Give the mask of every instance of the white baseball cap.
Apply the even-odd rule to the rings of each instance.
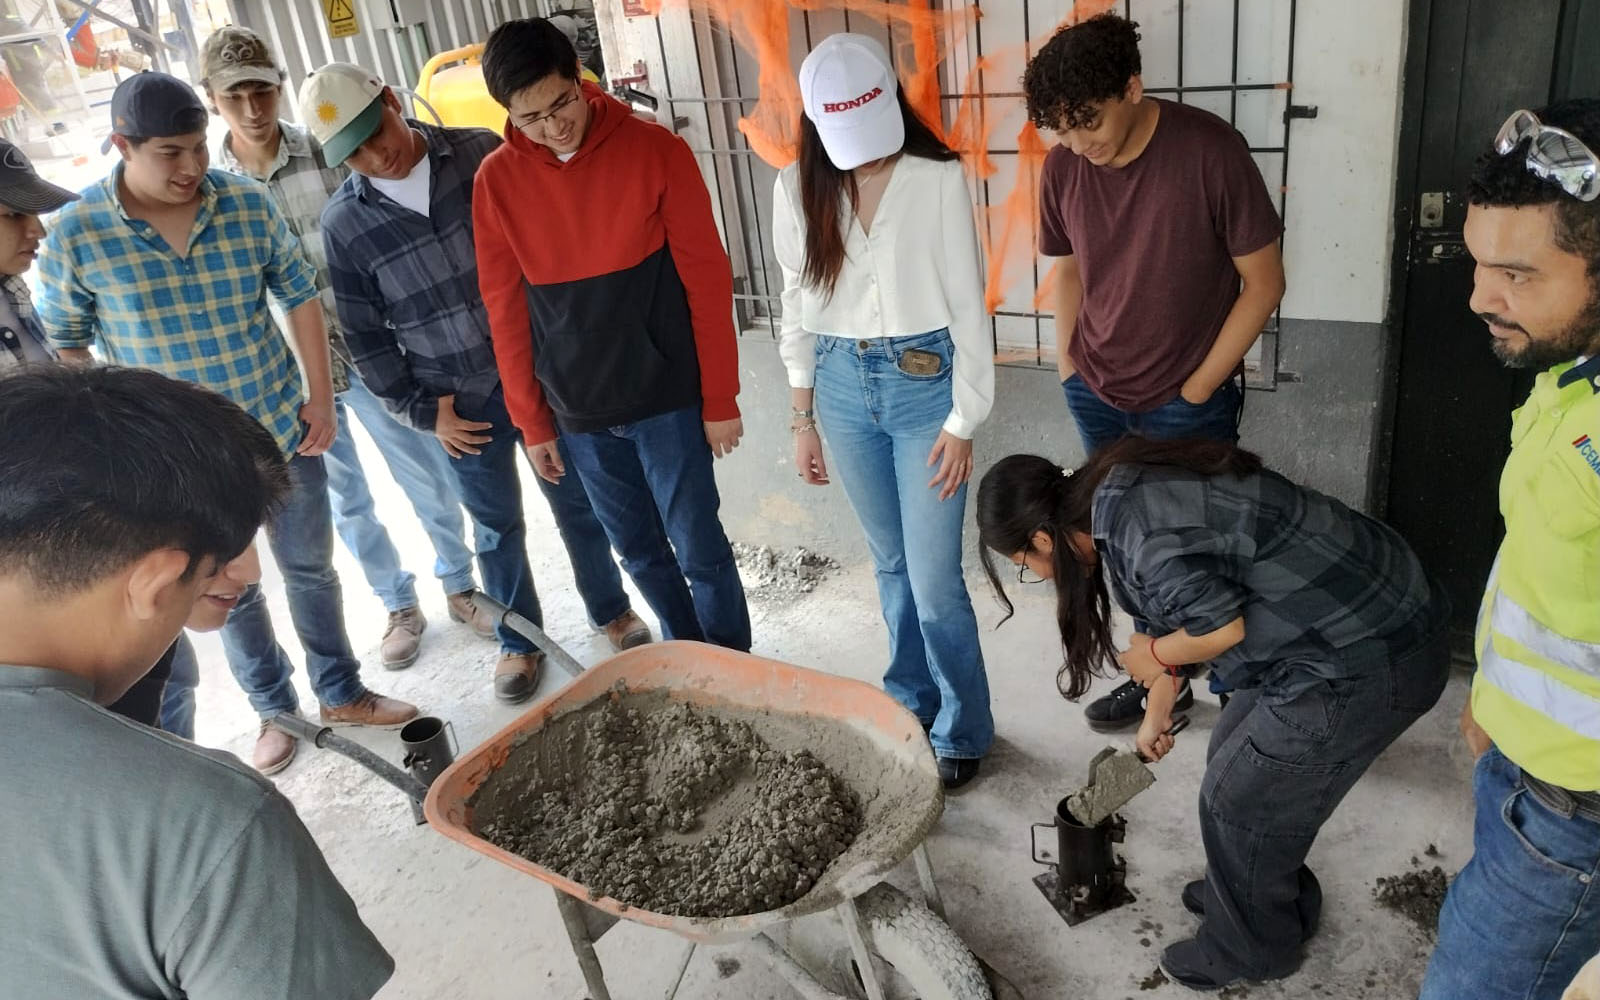
[[[347,63],[331,63],[309,74],[300,89],[301,118],[322,147],[326,161],[331,167],[340,164],[379,129],[382,116],[381,97],[385,86],[379,78],[359,66]]]
[[[905,140],[904,125],[897,97],[897,82],[886,51],[876,39],[862,34],[838,33],[823,39],[805,58],[798,73],[804,111],[817,130],[831,162],[842,171],[900,152]]]

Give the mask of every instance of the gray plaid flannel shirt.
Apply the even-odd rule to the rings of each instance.
[[[1112,594],[1125,611],[1149,624],[1155,636],[1183,629],[1196,636],[1208,633],[1244,616],[1246,639],[1211,664],[1231,688],[1270,683],[1272,671],[1296,663],[1321,676],[1339,676],[1347,669],[1336,652],[1362,640],[1388,640],[1408,650],[1434,623],[1437,613],[1423,621],[1432,593],[1430,581],[1411,549],[1393,530],[1324,495],[1267,471],[1247,477],[1201,476],[1172,467],[1129,465],[1116,467],[1096,490],[1092,511],[1093,533]]]

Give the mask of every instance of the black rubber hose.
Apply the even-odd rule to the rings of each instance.
[[[585,671],[583,666],[530,620],[478,590],[471,595],[473,603],[493,617],[497,625],[502,624],[531,641],[553,661],[575,679]]]
[[[283,713],[273,718],[272,724],[283,731],[318,747],[335,751],[359,763],[416,802],[421,803],[427,794],[427,787],[411,775],[361,744],[335,734],[330,727],[322,726],[291,713]]]

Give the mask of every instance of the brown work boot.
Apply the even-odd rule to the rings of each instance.
[[[450,618],[457,623],[470,623],[473,629],[480,638],[497,639],[496,627],[492,616],[478,608],[472,601],[475,591],[466,591],[446,596]]]
[[[503,653],[496,664],[493,683],[496,697],[501,701],[512,704],[522,702],[531,696],[536,689],[544,658],[544,653],[537,651],[528,654]]]
[[[252,766],[265,777],[281,772],[291,763],[296,753],[298,742],[296,738],[272,726],[266,720],[260,723],[260,731],[253,751]]]
[[[416,707],[405,702],[379,695],[374,692],[367,690],[350,704],[334,707],[320,705],[320,719],[325,725],[360,726],[383,729],[398,728],[419,714]]]
[[[653,637],[649,628],[633,610],[629,609],[613,621],[605,625],[602,629],[613,649],[618,652],[652,642]]]
[[[388,623],[381,642],[380,650],[383,667],[390,670],[403,669],[413,664],[419,656],[421,635],[427,626],[427,622],[419,607],[413,607],[389,613]]]

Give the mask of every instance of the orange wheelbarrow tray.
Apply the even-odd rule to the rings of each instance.
[[[982,965],[942,921],[943,909],[923,842],[942,812],[943,795],[934,755],[918,720],[881,690],[861,682],[697,642],[669,641],[633,648],[585,670],[531,622],[478,594],[475,599],[505,624],[529,638],[575,678],[450,766],[430,785],[423,808],[428,824],[449,838],[552,886],[592,1000],[611,1000],[593,943],[620,919],[664,929],[696,943],[714,944],[750,939],[805,1000],[883,999],[910,989],[925,1000],[991,1000]],[[699,918],[653,912],[628,905],[493,844],[474,833],[472,798],[519,744],[556,719],[619,693],[656,693],[748,722],[760,734],[771,737],[800,727],[814,739],[805,746],[856,789],[862,800],[864,826],[853,844],[830,865],[806,894],[781,909],[731,917]],[[767,933],[798,918],[833,910],[840,916],[854,966],[841,994],[827,988]],[[909,856],[913,857],[925,902],[916,903],[881,881]],[[917,932],[889,939],[896,920],[902,929],[915,924]]]

